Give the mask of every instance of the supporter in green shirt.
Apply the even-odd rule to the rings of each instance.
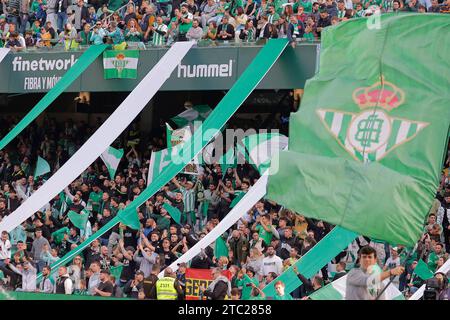
[[[312,11],[312,2],[308,1],[309,0],[304,1],[302,0],[298,0],[298,1],[294,3],[293,7],[293,11],[296,12],[298,11],[298,7],[301,6],[303,6],[305,14],[306,13],[311,13]]]
[[[270,244],[274,235],[278,238],[279,238],[278,232],[276,230],[273,225],[270,224],[270,219],[268,215],[262,215],[261,218],[256,219],[260,219],[259,224],[257,224],[255,228],[254,226],[254,231],[258,231],[260,238],[262,238],[266,244]]]
[[[242,287],[241,300],[249,300],[251,297],[252,290],[254,287],[259,285],[259,281],[258,280],[255,276],[255,272],[252,267],[247,268],[249,269],[243,268],[242,269],[238,276],[237,285],[238,287]]]
[[[89,194],[89,198],[88,203],[90,203],[92,207],[92,211],[96,213],[99,213],[100,206],[100,202],[102,198],[103,193],[100,189],[98,185],[95,185],[92,187],[93,191]]]

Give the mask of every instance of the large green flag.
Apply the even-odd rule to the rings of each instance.
[[[123,149],[116,149],[110,146],[107,150],[100,155],[101,158],[104,162],[107,168],[109,173],[112,180],[115,178],[115,174],[119,165],[121,158],[123,157],[124,151]]]
[[[87,227],[86,226],[89,216],[89,212],[83,210],[79,213],[71,210],[68,213],[68,217],[72,224],[77,228],[81,230],[83,230]]]
[[[162,207],[166,210],[176,223],[181,224],[181,213],[179,209],[172,206],[167,203],[164,203]]]
[[[122,223],[135,230],[140,230],[141,226],[137,211],[136,210],[128,211],[124,210],[120,210],[118,214],[117,213],[118,220]]]
[[[135,79],[137,78],[137,71],[139,56],[139,50],[129,50],[119,51],[109,50],[103,53],[104,79],[124,78]]]
[[[38,157],[34,175],[34,179],[38,178],[38,177],[48,173],[51,171],[50,166],[47,161],[39,156]]]
[[[450,62],[441,52],[450,52],[450,37],[443,35],[442,30],[450,28],[450,20],[444,15],[430,15],[405,14],[401,15],[383,15],[378,28],[367,28],[368,19],[356,19],[326,29],[323,33],[319,73],[307,82],[299,111],[290,117],[289,151],[280,152],[279,158],[272,161],[267,197],[306,216],[327,221],[364,235],[392,243],[412,246],[420,237],[424,220],[429,211],[437,189],[450,127]]]

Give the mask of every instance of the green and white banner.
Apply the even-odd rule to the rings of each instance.
[[[128,50],[118,51],[108,50],[103,53],[104,79],[111,79],[120,78],[137,79],[137,70],[139,58],[139,50]]]
[[[347,274],[320,289],[309,296],[310,299],[315,300],[345,300]],[[385,291],[385,300],[405,300],[405,297],[403,295],[394,284],[390,284]],[[386,285],[389,283],[389,279],[385,279],[382,284]]]
[[[259,134],[254,134],[246,137],[242,139],[242,142],[248,152],[249,157],[248,161],[261,173],[268,169],[270,166],[271,160],[274,155],[279,153],[279,151],[287,149],[288,145],[288,138],[282,134],[276,133],[263,133]]]
[[[107,150],[100,155],[101,158],[104,162],[107,167],[109,173],[112,180],[115,178],[115,174],[119,165],[121,158],[123,157],[124,151],[123,149],[116,149],[110,146]]]
[[[63,92],[86,70],[107,47],[106,45],[99,45],[95,46],[90,46],[80,57],[74,64],[54,86],[12,130],[0,140],[0,150],[2,149],[12,140],[18,135],[35,119]]]
[[[19,225],[28,218],[45,205],[74,180],[110,146],[114,141],[129,125],[153,97],[193,45],[193,42],[178,42],[173,45],[139,84],[127,97],[114,112],[97,130],[72,157],[17,209],[1,221],[0,226],[0,231],[5,230],[9,232]]]
[[[186,161],[179,163],[171,162],[169,166],[165,167],[162,173],[154,178],[152,182],[142,193],[114,218],[94,234],[82,243],[75,249],[71,251],[51,266],[54,271],[58,266],[67,264],[73,257],[81,252],[90,245],[90,243],[108,231],[120,222],[130,217],[137,217],[137,208],[157,192],[185,167],[186,164],[191,160],[219,133],[221,129],[258,85],[274,64],[288,45],[288,39],[271,39],[267,43],[259,52],[255,58],[248,66],[237,81],[203,123],[201,128],[194,132],[193,137],[187,142],[183,144],[181,154],[186,155]],[[159,61],[166,64],[179,63],[180,60],[173,56],[170,61]],[[192,44],[192,42],[177,42],[171,48],[167,54],[176,47],[180,45]],[[40,273],[38,281],[43,278]],[[236,219],[230,226],[237,221]],[[103,150],[108,146],[107,144]],[[239,204],[235,207],[238,208]]]
[[[152,182],[164,169],[166,167],[170,164],[171,156],[169,149],[163,149],[163,150],[152,152],[149,166],[147,182],[147,186],[149,186]]]
[[[191,124],[196,121],[202,121],[206,119],[211,112],[213,110],[207,105],[197,105],[199,106],[194,106],[184,111],[171,119],[174,123],[176,123],[178,127],[184,127]]]

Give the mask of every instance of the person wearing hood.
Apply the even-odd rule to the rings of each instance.
[[[208,300],[225,300],[226,297],[231,298],[231,284],[228,278],[222,275],[220,268],[213,268],[212,271],[213,280],[209,286],[205,290],[203,286],[199,289],[203,292],[203,295],[207,297]]]

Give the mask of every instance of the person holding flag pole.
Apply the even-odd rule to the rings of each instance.
[[[345,293],[346,300],[384,300],[385,298],[384,292],[389,284],[385,286],[382,282],[386,279],[393,276],[398,276],[403,273],[405,268],[401,266],[383,272],[377,263],[377,254],[375,248],[368,246],[366,246],[360,249],[359,255],[360,267],[352,269],[348,274],[346,284],[346,295]]]

